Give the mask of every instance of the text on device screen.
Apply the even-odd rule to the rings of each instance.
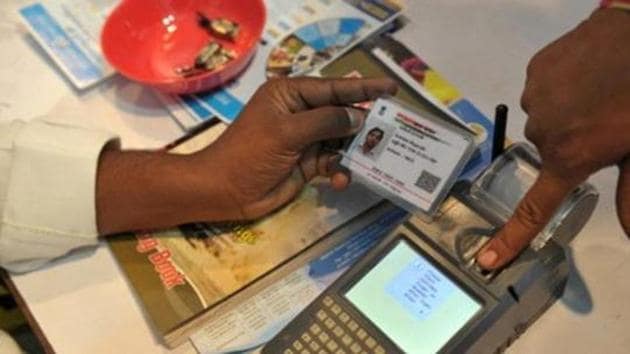
[[[346,293],[345,297],[375,325],[405,352],[416,353],[435,353],[448,342],[450,338],[472,318],[481,307],[479,303],[420,254],[405,242],[400,242],[371,270]]]

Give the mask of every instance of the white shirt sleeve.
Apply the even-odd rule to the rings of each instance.
[[[15,121],[0,124],[0,265],[9,271],[22,272],[32,270],[79,247],[97,244],[96,210],[95,201],[96,174],[100,152],[110,142],[117,142],[115,136],[110,133],[43,121],[22,122]]]

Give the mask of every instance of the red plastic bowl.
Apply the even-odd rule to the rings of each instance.
[[[107,19],[101,37],[102,50],[109,63],[123,75],[128,78],[169,93],[189,93],[207,90],[223,84],[232,79],[245,68],[254,54],[265,24],[265,8],[262,0],[123,0]],[[220,69],[185,78],[180,76],[175,72],[175,68],[191,66],[200,50],[213,38],[225,47],[234,51],[236,55],[234,59]],[[209,18],[226,18],[239,24],[240,32],[234,42],[213,37],[197,24],[197,12],[201,12]]]

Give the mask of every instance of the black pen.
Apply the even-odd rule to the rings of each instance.
[[[497,157],[503,153],[505,145],[506,128],[507,124],[508,112],[509,110],[507,105],[503,104],[496,105],[495,112],[494,129],[492,145],[492,160],[494,161]]]
[[[195,126],[189,130],[182,136],[173,141],[165,146],[162,150],[167,151],[181,144],[197,135],[201,132],[219,123],[221,121],[217,117],[213,117],[207,120],[206,120]]]

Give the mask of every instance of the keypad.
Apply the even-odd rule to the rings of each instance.
[[[321,301],[321,305],[320,309],[316,311],[312,322],[303,333],[299,333],[290,343],[290,346],[282,353],[289,354],[295,353],[340,354],[350,354],[367,353],[386,354],[385,349],[379,344],[377,339],[369,335],[367,331],[363,328],[330,297],[326,296]]]

